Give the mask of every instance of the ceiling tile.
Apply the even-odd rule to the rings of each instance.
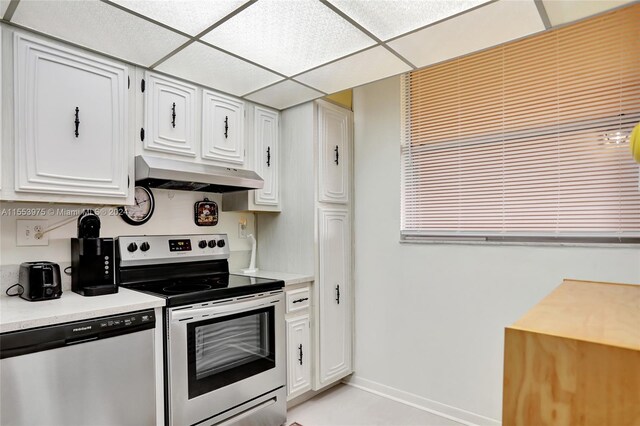
[[[168,59],[157,67],[158,70],[220,90],[232,94],[240,96],[280,80],[282,77],[249,63],[198,42],[195,42]]]
[[[221,48],[243,57],[286,75],[293,75],[306,70],[373,45],[374,41],[317,0],[262,0],[252,5],[206,35],[202,39]]]
[[[80,45],[141,65],[150,65],[188,40],[184,37],[102,2],[93,0],[75,1],[45,1],[32,0],[20,2],[11,21],[25,26]]]
[[[350,88],[411,70],[409,66],[382,46],[378,46],[308,72],[295,77],[296,80],[319,89],[327,93],[333,93],[345,89]]]
[[[464,14],[392,41],[388,45],[415,65],[421,67],[433,64],[506,42],[544,30],[545,28],[534,2],[530,0],[513,1],[509,0],[500,0]]]
[[[4,17],[4,15],[9,5],[10,1],[11,0],[0,0],[0,18]]]
[[[245,97],[250,100],[279,109],[283,109],[324,96],[323,93],[314,90],[293,81],[287,80],[256,92]]]
[[[346,14],[380,39],[385,40],[408,32],[462,12],[488,1],[489,0],[440,0],[436,1],[430,0],[328,0]]]
[[[565,0],[561,1],[555,0],[543,0],[543,4],[552,25],[555,26],[580,19],[632,2],[632,0],[622,1],[601,0],[597,1],[571,0]]]
[[[183,0],[179,1],[171,0],[157,0],[153,1],[145,0],[111,0],[111,1],[131,10],[183,32],[191,35],[195,35],[201,32],[247,2],[247,0]]]

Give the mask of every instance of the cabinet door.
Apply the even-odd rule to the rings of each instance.
[[[319,209],[319,319],[319,357],[318,380],[321,385],[333,382],[351,373],[352,369],[351,364],[352,329],[351,316],[351,253],[349,215],[347,210]]]
[[[310,323],[308,314],[289,319],[286,319],[287,335],[287,396],[299,394],[311,389],[311,371],[310,328]]]
[[[244,161],[244,102],[210,91],[204,90],[203,96],[202,139],[202,158],[216,161],[243,165]]]
[[[196,133],[196,87],[159,75],[147,72],[145,78],[147,87],[145,91],[145,126],[146,136],[144,140],[144,149],[191,157],[196,157],[195,143]]]
[[[254,203],[258,205],[278,205],[279,201],[278,162],[278,136],[279,132],[278,121],[278,113],[255,106],[255,113],[254,131],[255,145],[255,170],[264,180],[264,185],[263,189],[254,191],[255,197]]]
[[[346,109],[326,103],[318,103],[318,130],[319,152],[319,202],[325,202],[346,204],[349,200],[349,173],[350,151],[352,134],[351,125],[351,113]]]
[[[126,198],[128,190],[127,103],[127,69],[124,65],[58,46],[16,33],[14,37],[15,83],[15,140],[16,154],[15,191],[113,197]]]

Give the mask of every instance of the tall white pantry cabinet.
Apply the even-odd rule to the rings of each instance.
[[[315,101],[283,111],[281,115],[280,161],[284,166],[281,171],[281,202],[282,212],[278,215],[257,215],[260,241],[269,241],[268,245],[258,245],[258,262],[261,268],[314,275],[315,279],[311,293],[312,307],[310,324],[314,359],[312,365],[313,389],[317,390],[337,381],[352,373],[353,319],[352,234],[351,226],[352,208],[352,168],[353,120],[351,111],[325,101]]]

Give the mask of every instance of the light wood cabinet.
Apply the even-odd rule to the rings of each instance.
[[[15,175],[14,188],[17,196],[10,198],[39,201],[60,201],[60,198],[32,197],[28,194],[59,194],[76,196],[68,201],[86,199],[87,203],[105,201],[126,202],[129,192],[129,177],[132,160],[129,156],[127,137],[128,127],[128,68],[123,64],[16,32],[13,45],[14,75],[14,121]]]
[[[345,204],[349,202],[350,174],[350,154],[352,134],[351,112],[346,109],[324,102],[318,104],[318,146],[319,160],[318,177],[320,202]]]
[[[502,422],[505,426],[516,425],[640,425],[640,286],[565,280],[560,286],[505,331],[503,410]]]
[[[145,78],[144,107],[144,127],[146,134],[144,140],[144,148],[147,150],[189,157],[195,157],[197,144],[196,137],[197,115],[197,87],[162,75],[146,71]]]
[[[240,168],[244,166],[245,158],[244,135],[244,102],[237,99],[208,90],[203,90],[202,125],[202,159],[225,163],[233,164]]]

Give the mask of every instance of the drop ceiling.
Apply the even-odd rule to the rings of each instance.
[[[614,8],[632,1],[542,0],[194,0],[14,0],[0,0],[0,15],[4,20],[134,64],[163,72],[237,96],[279,109],[284,109],[325,95],[440,62],[526,36]]]

